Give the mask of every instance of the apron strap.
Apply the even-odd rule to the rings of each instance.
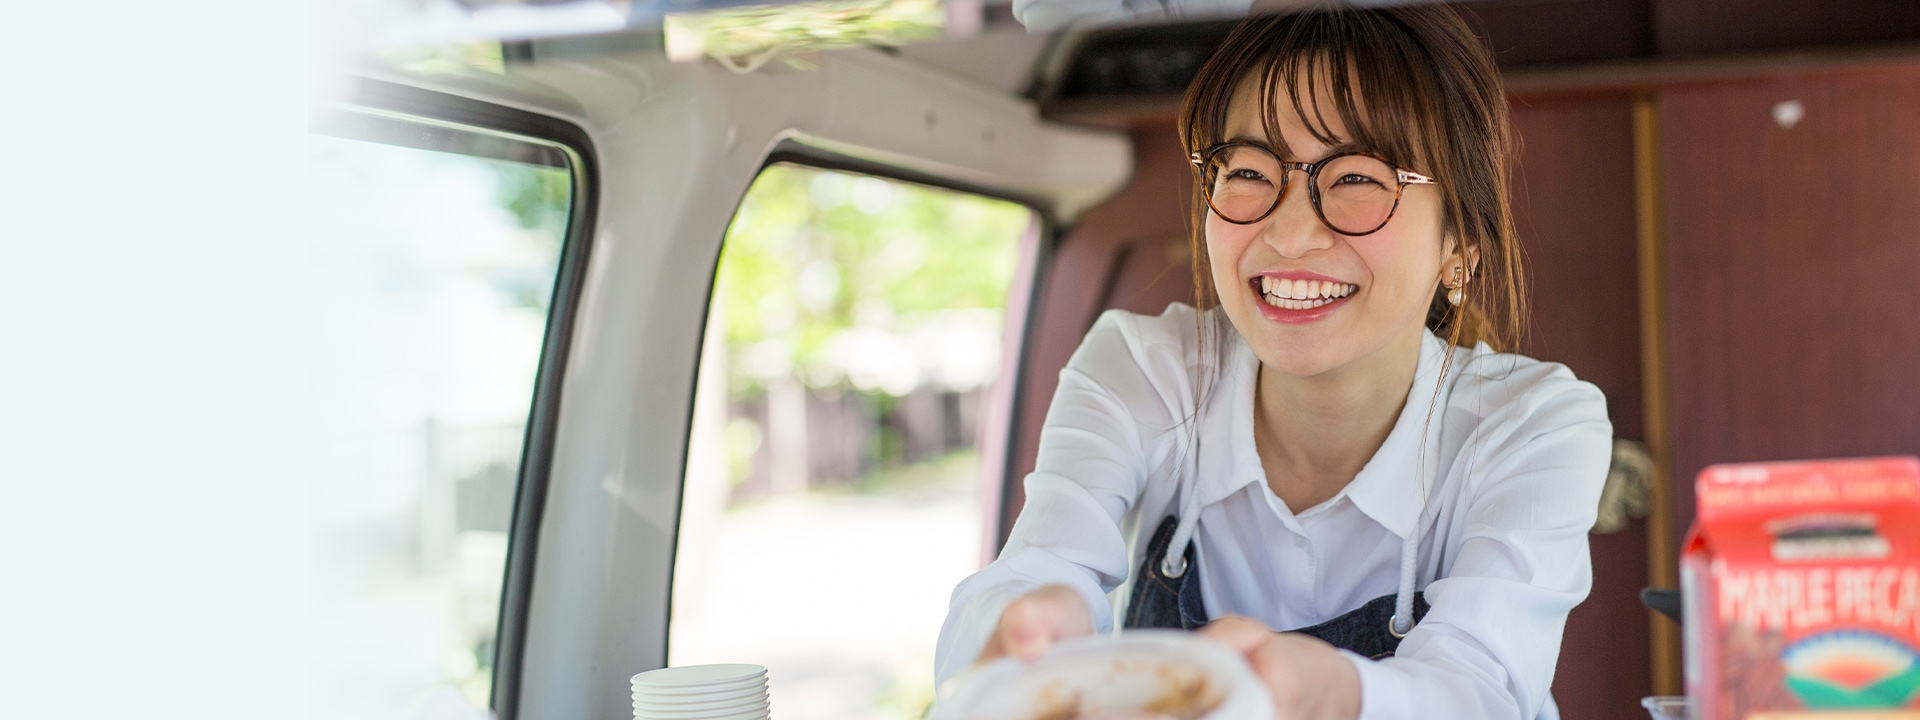
[[[1388,621],[1388,631],[1396,638],[1404,637],[1411,630],[1418,619],[1414,606],[1418,548],[1418,525],[1403,539],[1399,571],[1399,584],[1395,599],[1393,614]],[[1424,615],[1423,611],[1417,615]]]

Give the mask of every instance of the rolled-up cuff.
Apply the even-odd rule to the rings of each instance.
[[[1341,655],[1352,663],[1359,677],[1361,694],[1360,720],[1389,720],[1415,717],[1410,700],[1407,696],[1405,677],[1385,664],[1346,650],[1340,650]]]
[[[1059,584],[1071,587],[1087,602],[1094,633],[1101,634],[1112,632],[1113,611],[1107,596],[1095,582],[1069,563],[1047,553],[1029,549],[1009,554],[962,583],[955,591],[955,610],[943,628],[936,650],[936,683],[942,683],[970,668],[994,630],[1007,606],[1026,593],[1048,584]]]
[[[949,619],[948,626],[944,629],[937,652],[936,683],[943,683],[969,669],[984,647],[990,634],[997,626],[999,617],[1013,600],[1036,586],[1029,583],[1008,583],[987,590],[972,598],[956,616]]]

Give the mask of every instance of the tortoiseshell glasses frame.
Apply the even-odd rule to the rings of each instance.
[[[1223,220],[1240,226],[1259,222],[1270,216],[1285,198],[1292,170],[1307,173],[1310,202],[1322,224],[1335,232],[1347,236],[1364,236],[1378,231],[1390,221],[1408,184],[1438,185],[1435,179],[1398,166],[1385,157],[1364,151],[1335,154],[1313,163],[1286,162],[1266,146],[1247,142],[1228,142],[1189,154],[1210,209]],[[1335,184],[1323,187],[1320,175],[1330,167],[1338,169],[1330,179]],[[1325,194],[1336,193],[1335,208],[1330,218]],[[1268,174],[1280,176],[1276,189]],[[1229,159],[1240,161],[1241,167],[1229,167]],[[1221,184],[1234,181],[1235,187],[1223,189]],[[1219,173],[1226,168],[1230,175],[1224,180]],[[1240,177],[1239,173],[1251,173],[1250,177]]]

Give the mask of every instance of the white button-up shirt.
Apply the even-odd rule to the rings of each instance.
[[[942,682],[970,666],[1009,601],[1044,584],[1068,584],[1088,599],[1098,633],[1113,631],[1151,533],[1189,491],[1199,509],[1193,543],[1207,616],[1242,614],[1284,631],[1322,623],[1397,590],[1403,537],[1420,534],[1416,583],[1431,608],[1391,657],[1377,662],[1348,652],[1362,683],[1362,718],[1557,718],[1549,692],[1567,614],[1591,589],[1588,538],[1610,457],[1611,430],[1602,393],[1561,366],[1479,347],[1455,348],[1442,378],[1448,345],[1428,332],[1407,400],[1387,439],[1352,482],[1330,500],[1295,514],[1270,490],[1253,440],[1253,406],[1259,360],[1231,331],[1220,338],[1222,366],[1208,388],[1194,379],[1202,362],[1194,308],[1176,303],[1157,318],[1110,310],[1099,319],[1065,369],[1042,431],[1036,470],[1026,478],[1026,504],[999,559],[957,586],[938,644],[935,673]]]

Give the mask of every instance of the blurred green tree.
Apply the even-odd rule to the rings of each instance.
[[[715,285],[716,307],[722,311],[735,370],[735,394],[752,393],[764,380],[786,372],[819,385],[834,373],[821,371],[822,354],[835,334],[857,326],[897,333],[919,316],[946,309],[1003,309],[1018,255],[1018,242],[1033,217],[1029,209],[1016,203],[915,184],[792,165],[774,165],[753,183],[726,235]]]

